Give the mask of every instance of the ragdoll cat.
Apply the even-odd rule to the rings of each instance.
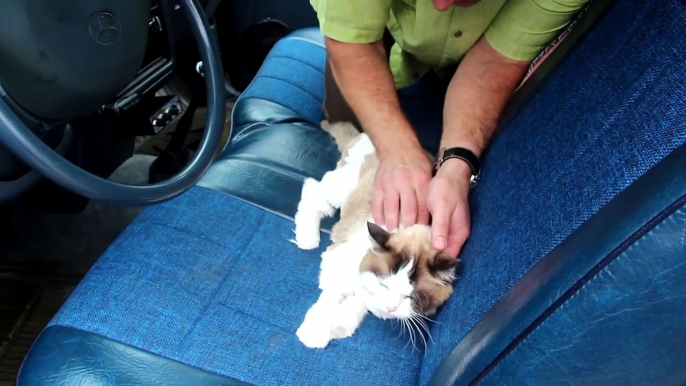
[[[304,345],[311,348],[325,348],[332,339],[351,337],[368,312],[380,318],[399,320],[409,330],[421,328],[428,331],[425,319],[434,313],[451,295],[456,272],[462,262],[434,249],[431,243],[430,226],[416,225],[391,232],[373,222],[372,213],[373,180],[379,163],[373,143],[365,133],[361,133],[350,123],[329,124],[326,120],[321,127],[335,138],[341,157],[335,169],[326,173],[320,181],[309,178],[305,180],[295,219],[295,244],[302,249],[314,249],[320,244],[320,220],[325,216],[331,216],[340,208],[340,219],[334,226],[331,233],[332,244],[322,253],[319,279],[320,297],[308,311],[296,334]]]

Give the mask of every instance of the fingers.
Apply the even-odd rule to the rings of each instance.
[[[469,226],[462,223],[459,222],[451,224],[451,228],[449,233],[447,245],[445,251],[449,256],[453,257],[457,257],[469,236]]]
[[[400,206],[402,222],[405,227],[411,226],[415,224],[417,220],[417,216],[418,200],[415,189],[409,185],[404,185],[400,187]]]
[[[441,250],[445,250],[448,245],[448,238],[451,222],[451,218],[454,211],[454,205],[452,208],[447,206],[448,202],[444,200],[439,201],[433,206],[432,217],[431,242],[435,249]]]
[[[418,159],[410,157],[409,161],[400,157],[400,159],[388,158],[381,162],[375,178],[374,196],[372,202],[372,213],[375,221],[379,224],[384,224],[389,231],[393,231],[397,229],[401,220],[403,226],[408,227],[418,223],[428,224],[430,214],[426,205],[428,187],[431,180],[430,165],[426,157]]]
[[[383,214],[385,221],[386,226],[389,231],[393,231],[398,228],[399,216],[399,207],[400,195],[397,189],[391,188],[384,191],[383,208]]]
[[[376,224],[385,224],[384,211],[384,192],[382,188],[374,188],[372,209],[374,220]]]
[[[450,227],[447,246],[445,252],[451,256],[457,257],[470,234],[470,217],[469,208],[465,200],[462,204],[458,204],[451,217]]]
[[[428,209],[427,203],[428,191],[428,181],[427,183],[418,185],[415,189],[416,193],[417,201],[417,218],[416,222],[420,224],[428,225],[429,223],[430,213]]]

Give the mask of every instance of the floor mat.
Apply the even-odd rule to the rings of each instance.
[[[78,282],[78,278],[70,277],[56,277],[31,275],[25,272],[9,269],[4,270],[0,269],[0,386],[13,386],[21,364],[29,349],[39,334],[52,318],[73,290]]]

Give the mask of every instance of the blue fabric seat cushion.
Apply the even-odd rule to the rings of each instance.
[[[215,373],[258,385],[301,385],[304,380],[313,385],[403,385],[416,383],[422,354],[407,343],[407,337],[399,339],[399,326],[370,317],[354,338],[334,342],[325,350],[308,350],[297,339],[295,333],[306,312],[318,297],[317,282],[320,250],[302,251],[288,241],[292,236],[292,222],[212,190],[196,187],[175,200],[145,210],[104,254],[87,275],[52,322],[50,326],[66,326],[92,332],[125,344]],[[323,246],[329,242],[324,235]]]

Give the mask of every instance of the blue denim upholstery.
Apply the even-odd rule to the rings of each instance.
[[[673,366],[684,354],[681,348],[669,345],[658,351],[655,336],[675,337],[683,333],[683,311],[680,316],[677,311],[686,309],[686,290],[682,282],[664,279],[678,274],[686,268],[681,262],[686,254],[686,247],[678,232],[686,229],[686,224],[664,219],[686,207],[686,174],[682,172],[686,161],[686,145],[682,145],[624,190],[579,227],[540,261],[507,292],[479,321],[451,352],[432,376],[433,384],[469,385],[507,356],[509,362],[498,364],[499,376],[509,377],[507,384],[544,384],[563,379],[570,384],[584,384],[584,379],[613,380],[610,384],[665,384],[656,380],[655,374],[686,379],[686,368]],[[674,298],[665,303],[675,311],[671,315],[652,312],[652,304],[634,300],[638,289],[641,296]],[[562,327],[551,329],[550,335],[538,339],[539,332],[554,324],[552,320],[568,313],[587,329]],[[576,348],[568,361],[548,359],[542,362],[541,346],[560,359],[572,347]],[[613,332],[594,333],[596,328],[614,326],[613,319],[624,319],[630,326],[616,326]],[[654,261],[655,268],[669,267],[660,274],[651,274],[644,266],[646,260]],[[589,354],[601,355],[612,360],[613,366],[606,365]],[[665,226],[673,231],[669,233],[654,231]],[[640,320],[646,318],[653,320],[649,328]],[[576,368],[573,372],[559,374],[567,368]],[[627,313],[612,311],[618,308],[627,308]],[[604,288],[591,290],[599,281]],[[526,378],[523,373],[525,365],[530,373]],[[541,345],[547,339],[558,343]],[[571,306],[582,297],[584,303]],[[630,333],[641,328],[645,333]],[[606,296],[609,291],[616,296]]]
[[[259,385],[298,385],[304,378],[318,385],[328,384],[333,377],[338,384],[367,385],[407,384],[415,381],[421,361],[421,353],[411,350],[404,340],[394,339],[400,330],[372,318],[356,338],[334,343],[325,351],[308,350],[297,339],[295,333],[307,310],[317,299],[318,257],[324,247],[314,251],[301,251],[288,241],[292,234],[292,222],[212,190],[198,187],[167,203],[147,209],[132,223],[99,260],[72,295],[50,325],[78,328],[208,371]]]
[[[257,384],[425,385],[454,348],[479,328],[482,319],[500,299],[515,299],[521,292],[507,292],[516,283],[537,287],[548,278],[533,268],[549,266],[558,259],[554,249],[567,241],[565,248],[584,248],[571,235],[641,176],[686,143],[685,42],[677,32],[686,29],[684,0],[619,0],[595,29],[508,126],[499,131],[484,159],[483,179],[472,194],[472,234],[461,256],[466,268],[453,296],[431,326],[433,341],[426,353],[413,352],[391,324],[370,318],[353,338],[335,343],[323,351],[305,350],[293,334],[309,304],[315,299],[319,251],[302,252],[289,243],[292,223],[269,212],[292,217],[304,176],[319,176],[336,161],[334,143],[317,128],[320,86],[301,80],[319,74],[311,67],[322,64],[322,46],[301,35],[281,42],[261,72],[269,77],[257,80],[236,105],[233,139],[200,186],[169,202],[146,210],[103,255],[53,321],[50,328],[66,327],[102,337],[209,372]],[[541,324],[541,335],[533,334],[499,364],[495,362],[506,349],[495,350],[488,340],[472,341],[478,352],[473,358],[488,358],[468,374],[458,372],[473,365],[468,362],[446,362],[448,376],[432,380],[441,385],[449,378],[465,385],[493,364],[496,374],[489,382],[517,369],[518,360],[534,361],[535,343],[553,335],[566,313],[553,313],[550,324]],[[545,384],[562,376],[550,369],[551,378],[535,378],[538,368],[533,364],[528,379]],[[307,63],[289,67],[289,73],[267,67],[291,61],[282,54]],[[596,232],[599,240],[616,233],[612,219],[600,217],[608,232]],[[574,309],[607,305],[588,295],[583,304],[570,302]],[[606,258],[605,249],[590,249],[587,261]],[[541,350],[565,349],[566,330],[554,347],[544,346]],[[31,354],[27,368],[38,368],[37,362],[47,355]],[[45,384],[39,375],[19,386]],[[634,220],[622,227],[646,227],[646,221]],[[426,111],[426,122],[440,122],[440,116]],[[555,292],[570,281],[550,282]],[[64,361],[80,362],[78,351]],[[88,370],[105,378],[108,370]],[[584,365],[583,355],[568,353]],[[611,239],[620,245],[637,242]],[[682,235],[671,232],[671,243]],[[258,209],[234,196],[268,210]],[[665,282],[665,289],[680,289]],[[626,204],[627,213],[638,209]]]
[[[686,41],[672,31],[686,29],[686,6],[682,0],[647,1],[619,0],[571,56],[560,65],[548,82],[540,88],[523,109],[494,139],[483,161],[482,179],[472,196],[472,234],[462,253],[465,269],[463,278],[456,287],[456,294],[438,317],[433,333],[436,344],[425,358],[421,379],[426,381],[439,364],[491,306],[537,262],[633,181],[686,140],[686,59]]]

